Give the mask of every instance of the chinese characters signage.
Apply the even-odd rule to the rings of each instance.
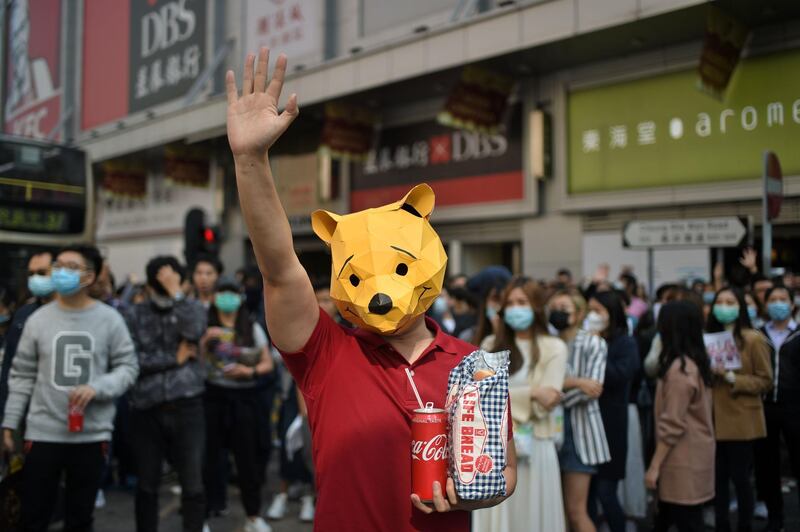
[[[786,175],[800,173],[800,150],[795,149],[800,139],[800,94],[796,89],[800,84],[800,51],[791,51],[780,54],[743,60],[732,79],[723,102],[716,101],[696,89],[696,72],[689,71],[572,92],[568,99],[569,159],[569,192],[573,194],[662,186],[673,186],[758,178],[761,174],[762,151],[767,147],[781,153]],[[780,83],[763,83],[769,79],[780,79]]]
[[[490,70],[474,66],[467,66],[462,70],[461,77],[452,90],[448,98],[443,111],[437,117],[439,122],[445,125],[474,131],[495,132],[502,121],[514,80]]]
[[[351,184],[351,211],[359,210],[390,202],[406,193],[411,186],[423,182],[429,183],[437,194],[437,206],[456,205],[521,200],[524,196],[521,137],[521,112],[518,106],[511,110],[509,120],[494,134],[457,130],[441,125],[434,120],[381,130],[378,146],[369,152],[365,161],[356,165]]]
[[[40,0],[28,2],[19,0],[9,3],[7,10],[8,23],[7,60],[7,76],[4,131],[14,135],[45,139],[59,122],[61,109],[60,52],[60,0]]]
[[[311,62],[319,62],[322,58],[322,37],[324,33],[322,21],[322,0],[248,0],[246,5],[247,27],[247,50],[255,53],[264,45],[274,51],[270,56],[273,63],[279,53],[285,53],[295,65]]]
[[[130,63],[130,73],[129,112],[136,112],[166,101],[185,95],[202,70],[206,36],[206,0],[180,0],[168,2],[156,2],[132,0],[131,6]]]
[[[81,128],[85,130],[119,119],[136,112],[183,97],[201,74],[207,62],[207,0],[127,0],[119,2],[108,2],[104,0],[85,0],[82,84]]]

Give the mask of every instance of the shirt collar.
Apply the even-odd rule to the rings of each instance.
[[[436,349],[454,355],[458,355],[458,349],[456,341],[453,337],[445,333],[433,319],[426,315],[424,319],[427,328],[434,334],[434,338],[431,344],[425,351],[426,354]],[[387,338],[376,333],[359,328],[354,333],[355,336],[368,345],[374,348],[377,348],[389,345]]]
[[[775,328],[773,321],[767,322],[766,327],[768,331],[774,332],[793,333],[798,327],[798,323],[792,318],[787,325],[786,329],[779,331]]]

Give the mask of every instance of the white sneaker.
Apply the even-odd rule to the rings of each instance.
[[[763,501],[759,501],[755,503],[754,512],[754,516],[756,519],[765,520],[768,518],[768,511],[766,505]]]
[[[278,493],[274,498],[266,514],[269,519],[278,520],[283,518],[286,514],[288,499],[288,494],[284,493]]]
[[[95,503],[95,508],[98,509],[105,507],[106,503],[106,499],[104,495],[104,491],[101,489],[97,491]]]
[[[243,528],[243,532],[272,532],[272,528],[260,517],[257,517],[255,520],[247,519]]]
[[[182,489],[181,485],[177,484],[170,487],[170,492],[175,496],[180,496],[182,493]]]
[[[315,511],[315,507],[314,496],[310,495],[306,495],[301,497],[301,507],[300,511],[299,516],[300,521],[305,522],[313,522],[314,518]]]
[[[210,532],[210,528],[207,523],[204,522],[202,532]]]

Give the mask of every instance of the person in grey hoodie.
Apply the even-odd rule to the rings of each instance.
[[[25,449],[26,454],[22,480],[22,529],[26,531],[47,531],[62,474],[66,478],[65,531],[91,530],[95,498],[99,485],[108,442],[111,438],[115,410],[114,399],[124,393],[136,380],[138,368],[133,344],[124,320],[116,310],[88,296],[88,287],[95,281],[103,260],[95,247],[78,245],[64,248],[57,255],[52,271],[52,280],[58,298],[35,311],[25,324],[11,368],[8,394],[2,426],[5,451],[14,452],[13,432],[18,429],[26,410]],[[68,426],[68,410],[83,412],[82,429]]]
[[[135,503],[138,532],[155,532],[158,527],[158,495],[164,459],[170,458],[178,474],[181,485],[183,530],[187,532],[201,532],[205,516],[205,498],[202,474],[206,438],[203,399],[207,369],[198,355],[198,343],[206,330],[207,313],[201,302],[185,298],[180,288],[186,272],[174,256],[159,256],[150,260],[145,269],[150,300],[133,306],[126,315],[141,369],[139,378],[130,396],[132,441],[138,468],[138,480]]]

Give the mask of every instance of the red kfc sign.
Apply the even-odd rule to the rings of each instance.
[[[62,87],[59,75],[60,67],[60,18],[61,0],[42,0],[30,1],[18,0],[10,4],[8,15],[7,76],[4,131],[14,135],[38,138],[47,138],[60,121]]]

